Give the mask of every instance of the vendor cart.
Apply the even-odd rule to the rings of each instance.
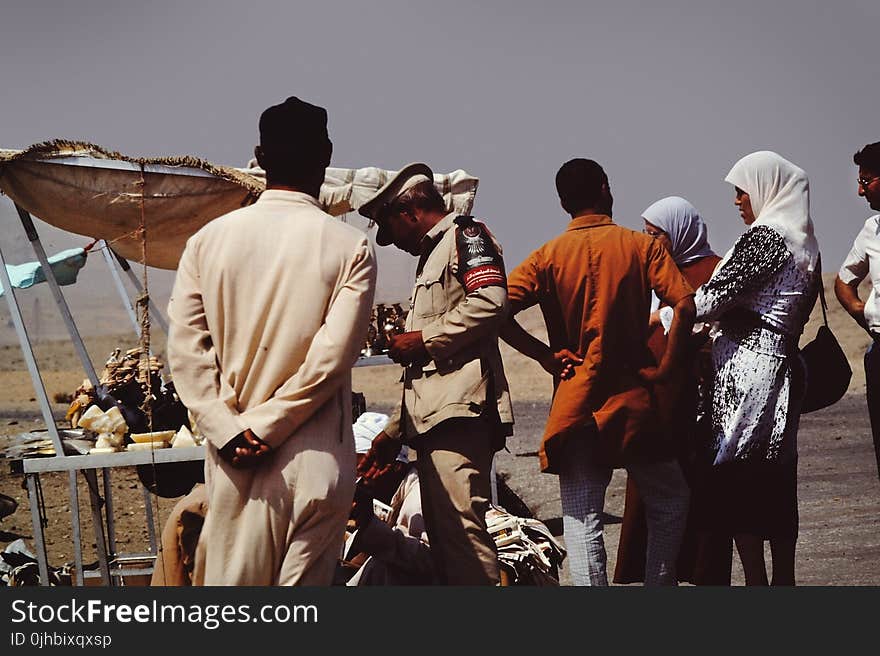
[[[108,268],[107,279],[122,300],[145,355],[149,354],[149,327],[155,325],[167,333],[167,321],[149,297],[147,267],[174,270],[188,237],[212,219],[255,201],[265,187],[263,171],[252,166],[237,168],[219,166],[193,157],[131,158],[88,143],[59,140],[35,145],[22,150],[0,150],[0,191],[14,203],[23,229],[36,255],[33,280],[47,282],[59,313],[88,380],[96,388],[100,381],[62,291],[63,284],[73,284],[56,276],[57,264],[47,256],[31,215],[58,228],[93,240],[81,257],[102,257]],[[0,247],[0,280],[51,446],[49,457],[25,457],[13,463],[26,479],[41,584],[50,584],[39,495],[41,473],[55,471],[68,471],[75,574],[73,580],[80,586],[90,576],[100,577],[104,585],[122,584],[127,575],[150,573],[158,548],[150,492],[143,488],[149,545],[146,553],[124,554],[117,551],[114,534],[114,511],[111,480],[113,468],[200,461],[204,459],[204,446],[95,454],[80,453],[64,444],[71,435],[56,422],[21,309],[19,296],[26,292],[21,283],[10,277],[7,262]],[[319,200],[326,212],[366,229],[371,226],[352,212],[396,172],[372,167],[353,169],[328,168]],[[479,180],[460,170],[434,177],[450,211],[470,213]],[[87,479],[98,570],[84,571],[76,472]],[[383,281],[380,267],[378,302],[404,304],[411,278]],[[391,364],[386,355],[366,349],[356,366]],[[143,276],[138,276],[129,262],[142,264]],[[103,479],[103,499],[99,492],[98,471]]]

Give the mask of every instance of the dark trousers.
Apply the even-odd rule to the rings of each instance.
[[[866,395],[875,453],[878,469],[878,476],[880,476],[880,345],[877,333],[871,333],[875,340],[870,346],[864,357],[864,363],[866,378]]]

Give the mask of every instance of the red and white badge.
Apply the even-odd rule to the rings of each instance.
[[[473,220],[471,216],[460,216],[455,219],[456,226],[456,245],[459,262],[458,275],[467,293],[486,286],[501,286],[506,287],[506,278],[502,259],[484,224]]]

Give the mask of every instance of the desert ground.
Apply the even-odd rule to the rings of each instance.
[[[850,360],[854,375],[847,395],[834,406],[802,417],[799,438],[799,489],[800,529],[797,557],[797,575],[799,585],[880,585],[880,487],[864,397],[864,377],[861,360],[869,339],[841,309],[833,297],[832,276],[826,276],[826,289],[830,294],[829,322]],[[559,491],[556,477],[539,473],[537,451],[550,402],[551,380],[539,366],[503,345],[502,349],[514,403],[517,426],[506,450],[496,456],[496,471],[537,517],[557,533],[561,533]],[[11,445],[20,433],[43,428],[31,381],[26,372],[21,351],[7,325],[5,335],[0,335],[0,356],[0,440]],[[118,551],[125,554],[147,551],[147,536],[141,487],[133,468],[112,471],[112,484]],[[41,475],[48,524],[44,530],[50,566],[57,567],[73,561],[67,473]],[[48,338],[36,342],[35,353],[50,399],[73,393],[84,377],[69,340]],[[21,475],[11,474],[9,460],[0,465],[0,491],[18,500],[18,510],[0,522],[0,548],[21,537],[33,551],[33,531],[29,506]],[[352,387],[365,394],[368,410],[388,412],[399,398],[399,368],[393,365],[355,368]],[[609,557],[609,575],[613,570],[623,504],[626,474],[616,470],[607,494],[606,545]],[[122,322],[102,327],[105,334],[84,339],[98,371],[114,348],[132,348],[138,341]],[[80,476],[80,502],[85,563],[95,560],[85,482]],[[521,322],[538,336],[546,335],[540,313],[533,308],[520,316]],[[152,506],[158,513],[157,530],[177,500],[152,496]],[[801,343],[813,338],[822,316],[818,304]],[[151,346],[161,358],[164,353],[164,335],[154,329]],[[61,427],[67,402],[52,405],[56,419]],[[740,562],[734,557],[734,585],[743,584]],[[561,584],[570,582],[564,565],[560,577]]]

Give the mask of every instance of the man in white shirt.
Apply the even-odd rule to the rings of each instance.
[[[864,362],[866,377],[866,393],[875,451],[880,475],[880,213],[869,217],[855,240],[852,248],[840,269],[835,284],[835,291],[838,299],[847,312],[871,335],[873,341],[865,355]],[[858,195],[864,197],[871,209],[880,212],[880,141],[867,145],[854,155],[853,159],[858,168]],[[858,295],[858,286],[868,275],[873,288],[864,302]]]

